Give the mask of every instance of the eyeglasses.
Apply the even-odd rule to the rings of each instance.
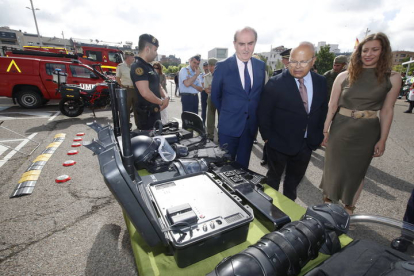
[[[314,58],[313,56],[312,58],[306,61],[289,61],[288,63],[289,65],[297,67],[299,65],[301,67],[306,67]]]

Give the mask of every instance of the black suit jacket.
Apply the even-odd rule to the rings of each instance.
[[[309,114],[305,110],[295,78],[289,72],[289,70],[284,70],[283,73],[271,78],[266,85],[260,101],[258,111],[259,127],[263,140],[268,140],[268,146],[278,151],[288,155],[295,155],[300,151],[306,130],[307,130],[307,144],[313,151],[319,146],[323,139],[323,129],[328,107],[326,94],[327,92],[326,79],[318,74],[311,72],[313,87],[313,95],[311,108]]]

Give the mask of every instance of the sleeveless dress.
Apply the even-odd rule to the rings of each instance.
[[[323,194],[335,202],[340,200],[347,205],[353,205],[354,198],[372,160],[375,146],[380,137],[380,127],[379,118],[364,118],[356,119],[342,115],[338,113],[334,116],[330,129],[325,155],[324,169],[322,181],[319,187],[323,190]],[[379,83],[375,74],[375,68],[364,68],[360,77],[359,77],[350,88],[348,79],[344,80],[339,101],[339,107],[343,107],[353,110],[380,110],[392,85],[388,76],[385,81]]]

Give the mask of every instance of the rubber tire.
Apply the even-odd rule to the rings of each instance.
[[[84,106],[82,101],[81,100],[63,99],[59,102],[59,108],[62,114],[69,117],[76,117],[82,114],[84,110]]]
[[[18,92],[17,97],[17,101],[20,106],[24,108],[31,109],[37,108],[43,105],[43,97],[35,90],[30,88],[26,88]]]

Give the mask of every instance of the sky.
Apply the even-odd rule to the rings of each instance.
[[[90,39],[111,42],[120,42],[133,41],[133,47],[137,46],[139,34],[148,33],[154,35],[160,42],[158,53],[165,55],[174,55],[184,61],[196,54],[201,54],[203,59],[207,59],[208,51],[216,47],[229,48],[229,55],[234,54],[233,39],[235,31],[246,26],[255,27],[258,36],[255,53],[269,52],[271,48],[282,45],[289,48],[294,47],[303,41],[308,41],[316,45],[320,40],[332,44],[339,44],[339,49],[343,52],[352,51],[357,37],[361,42],[368,27],[369,34],[382,31],[388,35],[393,50],[401,50],[414,51],[414,7],[411,0],[335,0],[297,0],[293,1],[265,0],[246,1],[222,0],[189,1],[113,0],[73,0],[69,1],[59,0],[33,0],[34,7],[40,9],[35,12],[41,36],[62,37],[63,30],[65,38]],[[0,26],[8,26],[13,29],[35,34],[36,30],[32,11],[25,7],[30,7],[30,0],[0,0]]]

